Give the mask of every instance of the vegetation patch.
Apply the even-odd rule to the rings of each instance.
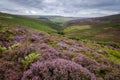
[[[30,66],[30,64],[36,61],[40,56],[40,54],[38,53],[32,53],[30,54],[24,58],[23,65],[24,69],[25,69],[29,68],[27,67]]]

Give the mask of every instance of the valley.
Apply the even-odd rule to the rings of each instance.
[[[26,17],[18,15],[13,15],[4,13],[0,13],[0,80],[120,80],[120,36],[119,38],[120,30],[120,16],[118,15],[106,16],[108,17],[92,18],[80,19],[66,18],[62,17],[58,18],[58,17],[51,20],[50,21],[51,18],[42,17],[41,19],[36,18],[32,16],[30,17]],[[56,22],[59,21],[58,23]]]

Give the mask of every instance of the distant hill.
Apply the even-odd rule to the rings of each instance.
[[[55,33],[59,31],[60,29],[61,31],[61,26],[60,26],[49,21],[46,21],[34,19],[23,17],[24,16],[13,15],[2,13],[0,13],[0,24],[4,24],[2,23],[6,24],[10,25],[8,24],[12,25],[10,24],[14,25],[28,27],[36,29],[42,31],[50,33],[54,33],[55,31]]]
[[[73,20],[66,23],[65,22],[65,26],[66,26],[64,30],[66,37],[77,39],[80,40],[78,39],[82,40],[80,39],[85,40],[85,39],[90,40],[98,41],[113,42],[119,42],[120,44],[120,37],[117,36],[120,34],[120,14],[116,14],[118,15],[115,15],[103,17],[92,18],[84,19]]]
[[[120,23],[120,14],[116,14],[118,15],[114,15],[102,17],[91,18],[87,18],[74,20],[69,21],[65,23],[65,26],[80,25],[94,25],[101,24],[114,23]]]
[[[50,21],[57,24],[62,25],[67,22],[72,20],[81,19],[78,17],[69,17],[59,16],[45,15],[24,15],[25,17],[34,18],[32,19],[37,19],[45,21]]]
[[[120,43],[120,37],[117,36],[120,34],[120,14],[109,16],[93,18],[82,19],[78,18],[67,17],[57,16],[41,16],[41,17],[36,15],[30,16],[29,17],[25,16],[12,15],[8,14],[0,13],[0,24],[11,25],[22,26],[31,28],[45,32],[52,34],[57,34],[55,33],[61,34],[66,37],[68,38],[80,40],[88,40],[106,42],[115,42]],[[72,19],[78,19],[76,20],[70,20]],[[58,22],[57,24],[57,21],[60,21]],[[59,23],[60,22],[60,26],[59,24],[58,26]],[[68,23],[67,21],[68,19]]]

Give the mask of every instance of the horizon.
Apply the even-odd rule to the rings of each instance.
[[[119,10],[120,4],[120,0],[108,0],[104,1],[104,0],[99,1],[95,0],[73,0],[75,1],[63,0],[60,1],[56,0],[33,0],[35,1],[29,0],[25,0],[27,1],[21,0],[20,1],[14,0],[0,0],[0,12],[11,14],[18,15],[41,15],[56,16],[73,17],[100,17],[112,15],[116,14],[120,14],[120,8]]]
[[[36,14],[37,15],[31,14],[24,14],[26,15],[22,14],[14,14],[10,13],[0,12],[0,13],[12,15],[21,16],[44,16],[57,17],[64,17],[68,18],[66,17],[71,18],[69,17],[74,18],[82,18],[80,19],[85,18],[94,18],[105,17],[110,16],[119,15],[120,13],[116,14],[114,14],[102,16],[89,17],[81,17],[77,16],[79,17],[75,16],[66,16],[58,15],[54,15],[50,14],[52,15],[48,15]]]

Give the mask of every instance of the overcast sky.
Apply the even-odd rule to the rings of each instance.
[[[13,14],[30,15],[57,15],[66,16],[83,17],[94,17],[110,15],[115,14],[119,14],[120,12],[120,0],[0,0],[0,12],[12,13]]]

